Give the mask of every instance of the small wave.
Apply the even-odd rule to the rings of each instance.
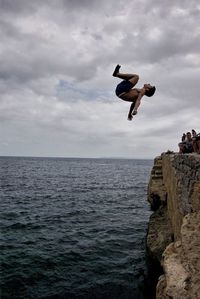
[[[13,220],[17,218],[18,216],[19,218],[19,213],[15,212],[3,212],[2,211],[1,216],[2,221],[3,219],[8,220]]]

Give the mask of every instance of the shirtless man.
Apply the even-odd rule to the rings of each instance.
[[[113,76],[124,80],[116,86],[116,95],[121,99],[125,101],[132,102],[128,115],[128,120],[132,120],[133,116],[137,114],[137,111],[141,101],[142,97],[145,95],[149,97],[153,96],[153,93],[154,95],[156,89],[155,86],[151,86],[150,84],[144,84],[143,88],[139,89],[137,88],[133,88],[137,83],[139,79],[139,76],[135,74],[124,74],[119,72],[119,70],[121,66],[117,65],[113,73]]]

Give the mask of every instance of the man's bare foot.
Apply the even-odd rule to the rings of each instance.
[[[118,72],[119,74],[119,70],[121,66],[119,65],[118,64],[115,68],[114,73],[113,71],[113,76],[116,77],[117,75]]]

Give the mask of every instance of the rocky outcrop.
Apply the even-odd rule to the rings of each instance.
[[[150,218],[147,239],[147,248],[150,259],[161,265],[163,269],[163,273],[159,278],[156,289],[156,299],[200,299],[200,156],[195,154],[182,155],[178,154],[169,154],[165,153],[155,159],[148,187],[148,201],[150,202],[151,208],[155,211]]]

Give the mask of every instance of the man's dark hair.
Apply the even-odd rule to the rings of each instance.
[[[153,87],[148,90],[145,91],[145,95],[149,97],[153,96],[155,92],[156,89],[154,85]]]

